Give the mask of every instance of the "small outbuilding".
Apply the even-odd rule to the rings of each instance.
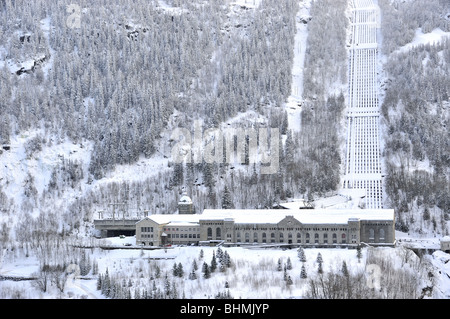
[[[445,252],[448,253],[450,253],[450,236],[446,236],[440,239],[440,249]]]

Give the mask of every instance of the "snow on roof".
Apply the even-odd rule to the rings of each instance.
[[[178,223],[179,224],[183,224],[189,223],[191,224],[198,223],[200,219],[201,214],[153,214],[141,220],[151,220],[157,223],[158,224],[170,224],[168,223],[174,224]]]
[[[199,225],[198,221],[172,221],[168,223],[167,226],[185,226],[199,226]]]
[[[450,242],[450,236],[445,236],[441,238],[440,241],[443,242]]]
[[[301,199],[298,199],[294,200],[287,202],[280,203],[280,206],[284,207],[288,209],[298,209],[301,207],[307,207],[305,200]]]
[[[190,197],[185,194],[180,198],[179,203],[184,204],[192,204],[192,201]]]
[[[216,219],[233,218],[236,223],[278,223],[287,216],[292,216],[302,223],[309,224],[334,223],[340,223],[344,224],[348,222],[349,218],[358,218],[361,220],[394,220],[394,209],[366,209],[362,210],[356,209],[308,209],[286,210],[263,210],[259,209],[241,210],[237,209],[233,210],[223,209],[205,209],[200,219]]]
[[[266,210],[262,209],[205,209],[202,214],[156,214],[145,217],[154,221],[159,224],[180,224],[190,225],[198,223],[202,220],[219,220],[232,219],[236,223],[250,224],[271,223],[277,224],[287,216],[292,216],[303,224],[322,224],[326,223],[339,224],[346,224],[350,220],[360,219],[361,220],[394,220],[394,209],[310,209],[306,210],[302,209],[285,210],[273,209]]]

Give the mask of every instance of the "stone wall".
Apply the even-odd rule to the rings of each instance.
[[[365,221],[361,221],[361,228],[360,232],[361,236],[360,241],[367,243],[385,243],[392,244],[395,239],[394,221],[367,221],[363,220]]]

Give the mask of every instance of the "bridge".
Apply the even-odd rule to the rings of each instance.
[[[119,236],[120,235],[131,236],[135,235],[136,229],[136,223],[141,219],[101,219],[97,220],[94,220],[94,225],[96,229],[100,231],[102,238],[109,237]]]

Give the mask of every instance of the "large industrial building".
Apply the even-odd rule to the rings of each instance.
[[[236,209],[207,209],[199,214],[189,214],[184,210],[178,214],[156,214],[145,217],[136,223],[136,243],[149,246],[221,243],[225,245],[234,245],[257,244],[265,245],[274,244],[292,244],[319,247],[354,246],[364,243],[375,245],[391,246],[395,244],[395,233],[394,229],[395,219],[393,209],[274,209],[258,210]],[[184,203],[193,203],[189,198],[184,197]]]

